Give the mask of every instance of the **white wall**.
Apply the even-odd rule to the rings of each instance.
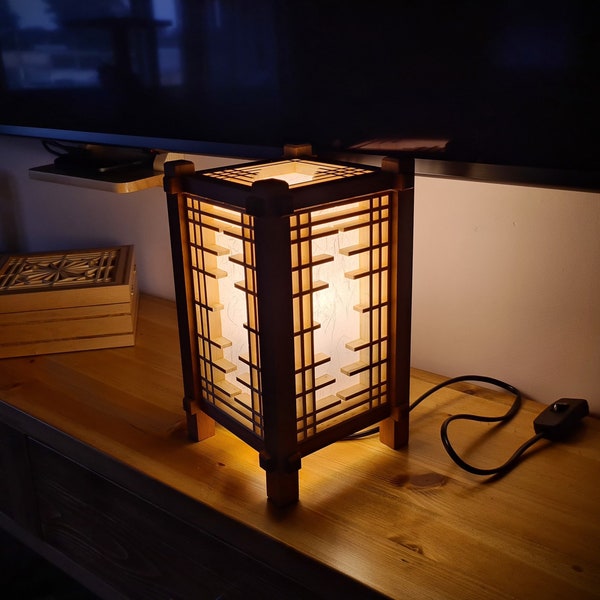
[[[503,379],[522,389],[527,396],[548,403],[561,396],[585,397],[600,415],[600,194],[422,177],[416,179],[413,327],[413,366],[446,375],[481,374]],[[29,179],[28,168],[51,162],[51,158],[36,140],[0,137],[0,251],[29,251],[92,247],[131,243],[135,245],[141,290],[165,298],[173,298],[170,248],[164,192],[159,188],[128,194],[115,194]],[[233,162],[224,159],[196,158],[198,169]]]
[[[507,380],[529,396],[547,404],[560,397],[584,397],[593,404],[595,412],[600,413],[600,194],[437,178],[419,177],[416,184],[412,360],[415,366],[450,376],[476,373]]]
[[[142,290],[164,298],[174,298],[169,235],[165,195],[161,187],[128,194],[116,194],[79,187],[30,179],[28,172],[29,168],[51,163],[54,157],[47,153],[38,140],[6,137],[0,137],[0,251],[34,251],[91,248],[125,244],[135,245],[138,278]],[[210,157],[191,157],[200,169],[232,163],[236,160]]]

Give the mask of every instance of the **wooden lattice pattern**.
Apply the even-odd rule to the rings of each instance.
[[[300,442],[316,434],[322,429],[387,402],[388,329],[389,211],[389,195],[377,195],[347,202],[334,207],[316,211],[307,210],[291,217],[295,341],[298,438]],[[330,295],[330,300],[323,306],[321,296]],[[326,279],[320,279],[317,275],[326,274]],[[343,363],[348,356],[352,362]]]
[[[204,401],[209,402],[253,431],[259,437],[263,437],[262,402],[260,389],[258,343],[258,324],[256,298],[256,279],[253,267],[253,218],[249,215],[220,207],[191,195],[187,200],[187,215],[189,227],[189,243],[197,329],[199,372]],[[235,272],[242,271],[242,281],[234,281]],[[242,294],[241,304],[236,312],[236,303]],[[222,265],[223,257],[229,264]]]
[[[388,402],[386,382],[388,355],[389,195],[381,194],[344,202],[325,209],[299,211],[289,217],[292,267],[297,430],[299,443],[340,421]],[[259,348],[260,334],[254,251],[254,225],[252,216],[217,205],[196,196],[187,196],[187,218],[197,332],[199,373],[204,401],[214,405],[262,439],[263,431]],[[351,357],[349,362],[340,364],[338,356]],[[322,299],[333,293],[328,302]]]
[[[67,286],[92,286],[96,284],[105,284],[114,282],[119,254],[119,249],[108,249],[106,250],[10,256],[0,270],[0,292],[27,289],[57,288]]]
[[[227,181],[243,185],[250,186],[256,181],[271,178],[287,180],[290,188],[297,187],[303,185],[321,183],[371,173],[371,169],[353,165],[341,165],[324,163],[302,159],[292,159],[262,164],[252,164],[243,166],[204,172],[205,176]]]

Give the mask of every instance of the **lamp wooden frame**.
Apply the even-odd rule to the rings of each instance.
[[[299,500],[299,471],[303,456],[379,422],[380,441],[397,450],[408,442],[414,189],[412,169],[402,171],[399,161],[385,158],[380,169],[342,163],[326,163],[342,169],[351,168],[350,175],[327,177],[320,181],[297,186],[272,178],[250,182],[236,181],[238,167],[234,167],[234,177],[223,168],[197,172],[190,161],[174,161],[166,164],[164,184],[167,196],[183,375],[184,401],[189,439],[197,441],[213,436],[217,421],[258,451],[260,464],[266,471],[267,496],[276,506],[284,506]],[[362,261],[369,267],[370,291],[376,280],[383,296],[354,309],[361,312],[365,329],[375,328],[373,315],[379,315],[376,344],[353,343],[360,359],[343,371],[361,378],[361,384],[336,400],[339,408],[316,408],[307,416],[299,413],[299,396],[310,403],[318,386],[328,384],[315,376],[315,364],[328,360],[317,354],[310,344],[312,323],[299,326],[299,312],[312,310],[312,298],[320,283],[312,281],[312,268],[324,257],[312,257],[305,263],[294,250],[303,245],[302,235],[309,230],[311,211],[337,206],[343,215],[347,203],[368,202],[361,210],[361,219],[377,217],[375,249]],[[248,389],[247,402],[240,408],[221,401],[223,394],[236,394],[222,374],[230,369],[218,348],[228,341],[202,331],[217,309],[207,296],[199,299],[200,290],[214,286],[209,279],[219,276],[215,258],[222,252],[212,241],[204,245],[189,238],[228,224],[230,214],[236,214],[232,227],[243,240],[245,257],[229,257],[240,264],[246,274],[247,322],[238,324],[249,334],[256,357],[243,358],[250,368],[248,374],[237,379]],[[273,168],[269,162],[249,163],[249,169]],[[357,409],[348,401],[351,396],[361,400]],[[193,224],[189,220],[199,214],[204,221]],[[344,250],[359,254],[365,250],[357,247]],[[373,382],[374,375],[380,379],[374,386],[364,382]],[[348,276],[362,278],[367,272]],[[304,392],[298,392],[299,380]]]

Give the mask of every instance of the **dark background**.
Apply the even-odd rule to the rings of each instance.
[[[439,0],[404,0],[355,3],[337,0],[162,0],[171,10],[157,14],[150,0],[47,0],[34,28],[12,10],[7,0],[0,0],[2,67],[0,74],[0,132],[210,153],[275,154],[284,143],[308,142],[322,151],[345,149],[368,139],[386,137],[447,139],[446,155],[451,159],[542,167],[597,169],[599,36],[595,2],[579,0],[524,0],[443,2]],[[33,56],[44,68],[22,68]]]

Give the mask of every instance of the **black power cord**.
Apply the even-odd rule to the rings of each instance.
[[[556,440],[568,433],[577,422],[589,413],[588,405],[586,400],[564,398],[549,406],[535,419],[534,424],[535,435],[520,446],[506,462],[496,467],[483,469],[470,464],[461,458],[451,444],[448,434],[448,428],[451,422],[458,420],[466,420],[493,423],[505,423],[511,420],[520,409],[522,398],[520,391],[513,386],[503,381],[491,377],[479,375],[463,375],[446,380],[436,385],[417,398],[409,407],[410,412],[428,397],[441,389],[460,382],[471,381],[489,384],[505,390],[514,395],[514,400],[506,413],[499,416],[484,416],[472,414],[459,414],[450,416],[442,423],[440,433],[443,445],[449,455],[455,463],[463,469],[471,473],[484,476],[505,474],[513,468],[526,450],[542,439]],[[379,427],[356,432],[345,440],[357,439],[378,433]]]
[[[542,438],[542,435],[537,434],[520,446],[506,462],[498,467],[483,469],[472,465],[463,460],[453,448],[448,435],[448,428],[451,422],[458,420],[469,420],[478,422],[499,423],[505,423],[511,420],[517,413],[521,406],[522,397],[520,391],[513,386],[505,382],[491,377],[476,375],[464,375],[447,380],[435,386],[423,394],[411,404],[410,410],[412,410],[428,397],[442,388],[466,381],[474,381],[493,385],[509,392],[514,395],[514,399],[506,414],[491,417],[472,414],[458,414],[449,417],[442,423],[440,433],[443,445],[449,455],[455,463],[468,472],[479,475],[497,475],[506,472],[512,468],[527,449]]]

